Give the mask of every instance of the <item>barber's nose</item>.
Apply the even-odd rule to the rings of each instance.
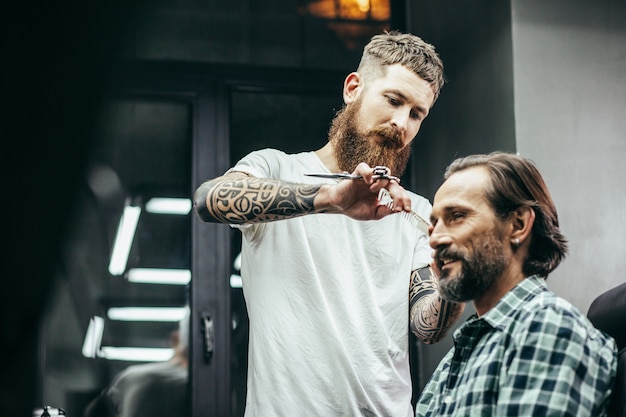
[[[404,133],[407,129],[410,116],[410,112],[406,111],[402,109],[398,109],[400,110],[395,111],[392,118],[391,122],[392,126],[393,126],[401,132]]]

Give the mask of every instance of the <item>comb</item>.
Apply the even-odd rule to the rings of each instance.
[[[416,227],[421,231],[428,236],[429,229],[430,227],[430,223],[424,219],[414,211],[412,210],[408,212],[404,211],[397,213],[411,223],[415,227]],[[392,209],[393,209],[393,200],[387,189],[381,189],[378,197],[380,204],[384,205]]]

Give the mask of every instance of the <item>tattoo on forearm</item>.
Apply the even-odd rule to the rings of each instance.
[[[206,212],[206,220],[231,224],[240,224],[252,222],[261,222],[292,218],[314,211],[314,199],[321,185],[309,185],[292,183],[281,181],[255,178],[241,175],[224,177],[214,184],[209,183],[205,195],[205,205],[197,210],[201,217],[203,208]]]
[[[429,267],[425,267],[413,271],[411,277],[409,307],[410,307],[410,325],[411,329],[416,336],[425,343],[429,344],[434,343],[442,339],[447,333],[450,328],[459,318],[463,310],[463,305],[454,303],[445,300],[440,296],[437,290],[438,284],[437,278]]]

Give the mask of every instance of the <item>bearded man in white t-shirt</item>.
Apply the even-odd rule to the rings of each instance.
[[[327,144],[318,151],[289,154],[273,149],[258,150],[247,155],[223,175],[200,185],[195,194],[195,210],[203,221],[227,223],[240,229],[243,236],[241,274],[250,324],[248,384],[245,416],[383,416],[412,417],[408,337],[409,326],[422,341],[429,344],[440,340],[462,312],[463,305],[444,302],[438,294],[436,278],[428,267],[432,260],[427,231],[406,219],[430,216],[430,201],[403,188],[398,181],[410,156],[410,146],[434,103],[444,82],[443,66],[434,48],[415,35],[392,32],[374,36],[365,48],[358,70],[347,75],[343,89],[344,106],[333,121]],[[352,180],[321,178],[309,174],[353,173]],[[381,190],[387,196],[381,201]]]

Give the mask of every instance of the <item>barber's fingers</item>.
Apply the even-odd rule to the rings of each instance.
[[[371,167],[367,164],[363,162],[362,162],[357,165],[357,166],[353,172],[354,175],[360,175],[363,179],[363,181],[369,185],[370,185],[375,181],[373,168]]]
[[[400,184],[399,178],[393,175],[389,168],[382,166],[371,167],[365,163],[360,163],[356,168],[352,174],[362,175],[364,183],[369,184],[370,192],[375,193],[379,193],[384,189],[389,196],[388,201],[380,203],[383,205],[390,208],[392,212],[411,211],[411,199],[408,193]]]
[[[385,205],[395,212],[410,212],[412,207],[412,201],[407,190],[394,181],[388,180],[382,180],[379,182],[387,182],[386,187],[382,188],[378,191],[380,196],[385,196],[385,201],[380,202]]]

